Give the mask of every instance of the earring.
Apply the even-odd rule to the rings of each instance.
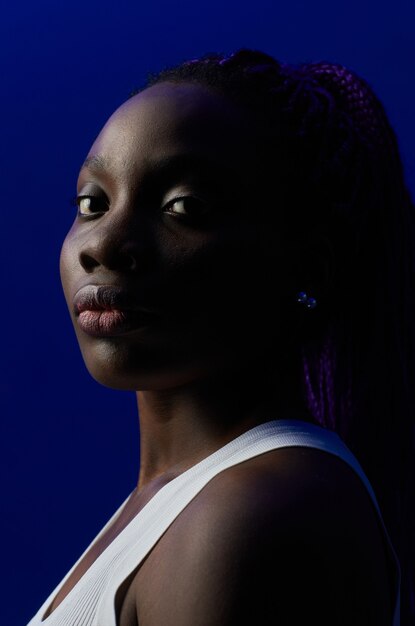
[[[307,308],[315,308],[317,304],[317,302],[315,298],[310,297],[309,298],[305,292],[299,292],[297,295],[297,302],[306,304]]]

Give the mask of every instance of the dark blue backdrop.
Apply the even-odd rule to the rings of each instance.
[[[0,22],[2,107],[1,176],[1,327],[2,369],[0,377],[2,486],[2,547],[0,623],[6,626],[25,626],[37,609],[135,485],[138,471],[138,424],[135,394],[103,388],[90,377],[83,363],[61,289],[58,265],[60,246],[76,214],[69,200],[74,196],[77,171],[94,138],[109,115],[145,77],[147,72],[211,51],[231,52],[242,46],[258,48],[288,62],[327,60],[345,63],[368,80],[383,101],[399,139],[410,188],[414,190],[415,91],[414,84],[415,34],[415,5],[412,0],[391,2],[351,0],[275,1],[189,2],[89,1],[24,1],[3,7]]]

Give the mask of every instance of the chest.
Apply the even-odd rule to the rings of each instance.
[[[179,517],[164,534],[143,562],[134,569],[118,588],[114,598],[114,602],[117,626],[139,626],[137,615],[137,594],[140,593],[140,597],[144,597],[143,608],[156,601],[159,587],[159,581],[164,578],[163,569],[159,567],[161,563],[168,564],[177,563],[178,540],[184,538]],[[89,570],[96,560],[113,541],[122,530],[131,520],[125,518],[118,520],[117,526],[110,529],[87,553],[74,570],[63,586],[55,596],[44,614],[45,619],[50,616],[65,599],[85,573]]]
[[[88,572],[95,562],[103,553],[106,549],[110,547],[124,529],[131,523],[133,519],[145,506],[159,488],[160,487],[155,485],[153,489],[144,490],[139,496],[135,495],[128,501],[121,512],[101,537],[93,543],[91,547],[74,569],[59,591],[54,597],[43,616],[44,619],[50,616],[71,592],[84,575]],[[134,626],[134,621],[132,621],[132,614],[129,610],[129,619],[124,618],[119,622],[119,618],[129,586],[134,577],[136,570],[133,571],[121,585],[118,589],[116,594],[115,601],[117,620],[117,626]]]
[[[70,593],[78,582],[91,567],[97,559],[114,540],[121,530],[116,533],[114,527],[102,537],[86,554],[74,570],[56,595],[44,614],[44,619],[50,616],[65,599]]]

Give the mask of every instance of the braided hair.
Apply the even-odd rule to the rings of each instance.
[[[294,65],[281,62],[258,50],[241,49],[228,56],[218,53],[210,53],[147,76],[146,85],[132,92],[131,96],[159,82],[195,82],[217,90],[251,111],[263,129],[269,149],[267,163],[270,176],[277,171],[284,199],[281,217],[288,241],[299,240],[318,225],[336,245],[336,279],[331,287],[320,291],[317,285],[311,294],[319,303],[310,320],[308,340],[301,345],[304,402],[316,424],[336,431],[358,458],[374,489],[401,566],[401,625],[415,624],[415,360],[415,278],[413,251],[415,247],[414,205],[406,184],[397,139],[382,105],[367,82],[343,65],[324,61]],[[295,295],[304,285],[293,285],[292,302],[296,300]]]

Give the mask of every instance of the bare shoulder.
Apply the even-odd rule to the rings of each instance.
[[[352,623],[356,626],[365,624],[389,625],[391,609],[388,602],[389,587],[381,533],[370,497],[360,479],[348,465],[336,456],[313,448],[293,447],[267,452],[221,472],[208,483],[177,518],[150,556],[147,568],[142,568],[137,578],[136,599],[140,626],[189,626],[196,623],[202,626],[222,626],[276,623],[282,626],[317,619],[321,625],[341,626]]]
[[[382,534],[376,512],[370,496],[361,479],[349,465],[336,455],[312,447],[294,446],[270,451],[236,465],[220,473],[200,492],[195,510],[191,510],[192,520],[197,513],[212,524],[228,520],[228,526],[234,523],[233,532],[240,523],[245,532],[250,522],[257,529],[259,524],[270,524],[272,531],[277,527],[281,531],[286,527],[286,532],[300,532],[305,540],[308,536],[327,540],[341,538],[343,542],[349,538],[354,544],[360,539],[379,538],[380,542],[376,547],[383,546]]]

